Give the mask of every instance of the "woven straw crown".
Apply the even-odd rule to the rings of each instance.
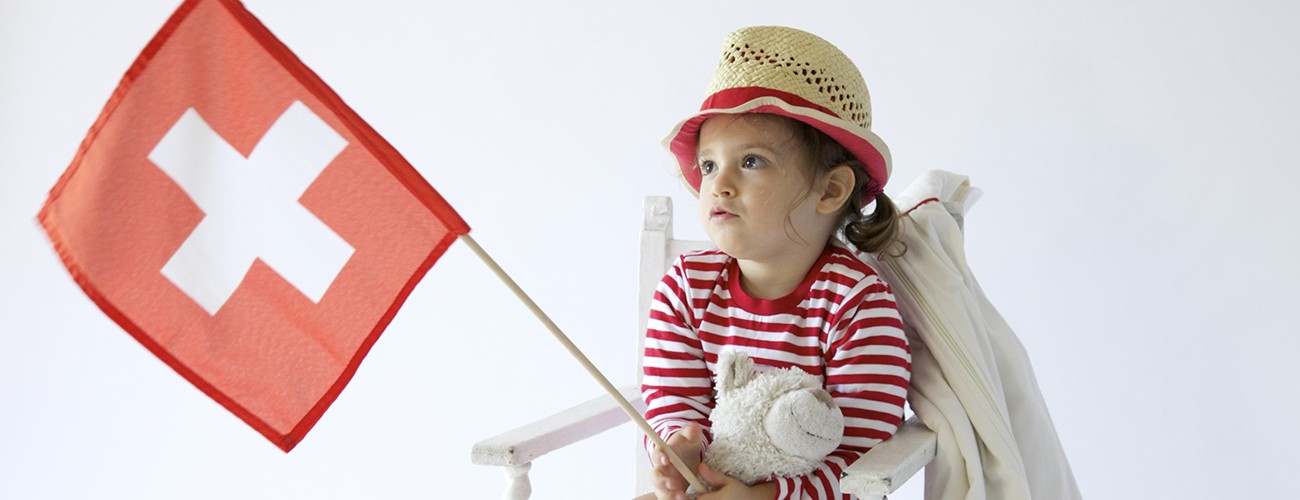
[[[863,165],[868,181],[862,195],[865,206],[882,190],[889,177],[891,166],[889,150],[883,141],[870,130],[872,119],[869,94],[863,77],[851,60],[832,44],[810,33],[786,27],[760,26],[738,29],[724,39],[721,57],[708,88],[708,96],[697,113],[678,123],[663,141],[665,147],[676,157],[683,181],[698,195],[702,175],[694,165],[699,131],[705,119],[720,114],[766,113],[784,116],[810,125],[844,146]]]
[[[744,28],[731,33],[724,39],[722,56],[708,89],[710,96],[724,89],[747,87],[761,87],[778,90],[799,96],[832,112],[840,118],[857,124],[866,129],[871,129],[871,111],[868,89],[858,69],[838,48],[821,38],[803,31],[783,27],[761,26]]]

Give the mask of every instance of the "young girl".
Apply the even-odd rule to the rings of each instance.
[[[872,253],[890,249],[897,211],[882,191],[890,170],[888,149],[871,131],[868,93],[858,69],[833,45],[809,33],[781,27],[750,27],[729,34],[702,110],[677,126],[664,143],[677,158],[683,179],[698,194],[700,218],[716,249],[682,255],[657,288],[651,310],[644,356],[643,395],[648,406],[646,417],[669,445],[715,489],[699,499],[848,498],[838,490],[840,473],[867,450],[891,436],[900,424],[910,377],[910,353],[890,287],[838,237],[842,234],[858,251]],[[712,375],[718,354],[724,347],[745,351],[763,370],[793,366],[820,377],[845,416],[845,436],[840,446],[811,474],[748,485],[711,470],[700,462],[710,440],[710,412],[713,407]],[[654,482],[658,498],[684,498],[687,483],[660,452],[652,451]]]

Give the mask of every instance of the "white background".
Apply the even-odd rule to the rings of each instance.
[[[455,2],[248,0],[248,8],[408,158],[474,227],[474,235],[618,385],[634,381],[636,247],[643,195],[670,194],[676,200],[678,234],[702,239],[692,197],[680,187],[658,142],[671,125],[698,106],[725,32],[750,24],[784,24],[815,32],[842,47],[861,67],[874,97],[875,129],[894,151],[893,193],[932,167],[962,172],[987,193],[967,220],[969,260],[989,296],[1016,329],[1029,352],[1082,491],[1088,498],[1298,498],[1300,449],[1297,352],[1300,348],[1300,219],[1294,215],[1300,168],[1300,3],[1279,1],[1203,2],[830,2],[807,8],[775,2]],[[104,316],[70,279],[33,218],[125,70],[179,2],[174,0],[94,2],[7,0],[0,4],[0,458],[0,498],[339,498],[497,498],[502,473],[468,462],[473,442],[591,398],[600,390],[464,245],[456,244],[418,286],[347,388],[302,444],[288,456],[179,377]],[[585,444],[543,457],[532,470],[537,499],[630,497],[633,429],[625,426]],[[915,486],[894,498],[920,498]]]

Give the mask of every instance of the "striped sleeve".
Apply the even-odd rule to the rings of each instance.
[[[685,261],[680,257],[657,287],[650,305],[643,357],[642,395],[647,407],[645,417],[654,430],[665,440],[692,421],[697,423],[704,429],[705,445],[711,440],[709,417],[713,406],[711,375],[704,358],[704,351],[697,332],[692,296]],[[646,444],[647,451],[653,450],[653,445],[647,437]]]
[[[826,388],[844,413],[845,435],[841,446],[829,455],[817,469],[803,476],[777,479],[778,499],[853,499],[839,490],[840,474],[868,450],[893,435],[902,421],[903,409],[910,380],[911,355],[894,298],[887,284],[872,272],[854,287],[828,326],[829,330],[823,340]]]

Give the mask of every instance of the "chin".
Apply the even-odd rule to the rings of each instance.
[[[711,242],[720,250],[724,253],[733,257],[736,257],[736,252],[738,249],[735,244],[724,238],[716,238],[710,235]]]
[[[714,240],[714,244],[724,253],[734,258],[743,260],[752,258],[754,252],[742,245],[738,245],[734,243],[729,243],[724,241]]]

